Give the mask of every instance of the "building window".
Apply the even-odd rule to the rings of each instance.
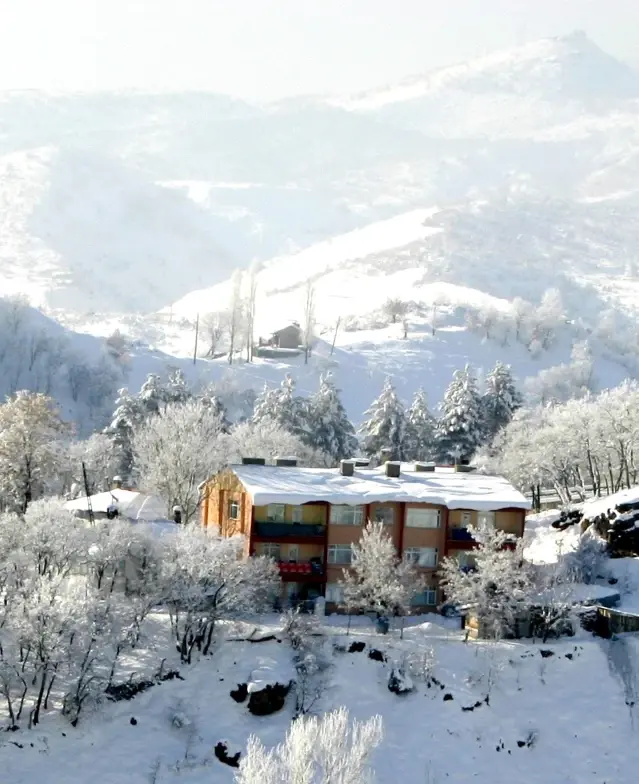
[[[297,563],[299,559],[299,546],[296,544],[288,544],[288,559],[289,563]]]
[[[269,522],[285,522],[285,504],[270,504],[267,508],[267,517]]]
[[[303,523],[303,506],[293,506],[292,509],[292,523]]]
[[[437,548],[429,548],[409,547],[404,550],[404,561],[421,567],[434,568],[437,566],[438,554]]]
[[[411,604],[417,606],[437,606],[437,589],[427,589],[422,592],[415,595],[411,601]]]
[[[475,567],[475,557],[472,553],[461,551],[455,555],[459,564],[459,565],[462,570],[466,570],[471,569]]]
[[[477,526],[480,531],[490,529],[494,529],[495,525],[495,511],[487,511],[485,512],[478,512],[477,517]]]
[[[240,505],[238,501],[233,500],[229,502],[228,513],[228,518],[231,520],[239,520],[240,516]]]
[[[331,505],[330,510],[330,523],[344,525],[362,525],[364,518],[364,506],[335,505]]]
[[[423,528],[435,529],[440,527],[440,511],[436,509],[431,509],[409,508],[406,513],[406,527]]]
[[[472,526],[472,511],[462,511],[460,516],[461,522],[461,526],[466,528]]]
[[[373,518],[374,522],[380,522],[386,525],[392,525],[394,522],[394,511],[395,511],[393,506],[377,506],[374,511]]]
[[[326,601],[331,603],[340,604],[343,600],[343,590],[342,586],[336,583],[327,583],[326,588],[325,597]]]
[[[328,545],[328,563],[338,565],[350,565],[352,557],[352,550],[350,545]]]
[[[281,560],[281,556],[280,545],[276,543],[264,543],[260,545],[259,554],[263,556],[270,557],[277,561]]]

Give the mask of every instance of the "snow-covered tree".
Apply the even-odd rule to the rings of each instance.
[[[288,373],[279,387],[271,389],[266,386],[256,400],[253,415],[251,419],[252,424],[257,425],[267,422],[273,422],[289,432],[305,441],[310,440],[311,436],[307,400],[295,395],[295,381]]]
[[[408,311],[408,304],[399,298],[388,298],[383,305],[383,312],[386,317],[390,319],[391,323],[395,324],[400,320],[404,318]]]
[[[404,458],[408,460],[430,460],[434,458],[436,451],[435,433],[436,429],[436,420],[429,410],[426,392],[421,388],[416,392],[411,405],[406,414],[405,431],[403,442]]]
[[[268,461],[278,456],[295,456],[308,465],[324,465],[322,455],[314,452],[296,436],[283,428],[272,420],[266,420],[260,423],[245,422],[233,426],[224,440],[222,449],[229,463],[239,463],[243,457],[255,457],[262,458]]]
[[[455,371],[452,381],[446,391],[440,407],[441,415],[437,425],[437,450],[440,460],[456,463],[471,459],[483,441],[484,425],[482,403],[475,376],[470,366],[466,365],[465,369]]]
[[[104,432],[111,440],[112,448],[118,459],[118,473],[125,481],[131,477],[133,469],[133,452],[132,443],[135,430],[144,420],[144,411],[138,399],[129,393],[128,389],[124,388],[119,390],[119,394],[116,403],[116,407],[109,425],[105,428]]]
[[[64,449],[63,445],[70,429],[62,421],[52,399],[42,394],[20,391],[0,407],[0,503],[6,507],[24,512],[30,503],[47,492],[55,491],[55,483],[59,476],[59,465]]]
[[[351,568],[345,571],[341,583],[343,588],[344,606],[350,610],[376,614],[378,617],[407,613],[411,599],[422,590],[425,582],[418,569],[410,562],[400,560],[394,544],[384,529],[384,523],[369,522],[364,529],[360,541],[352,544]]]
[[[311,279],[308,279],[305,291],[304,316],[303,323],[304,355],[306,364],[311,353],[313,344],[315,337],[316,315],[315,310],[315,288]]]
[[[485,390],[482,397],[485,432],[485,437],[489,443],[494,439],[495,435],[511,421],[514,414],[523,404],[523,399],[516,387],[510,367],[498,361],[485,380]]]
[[[456,558],[450,556],[442,560],[440,567],[440,583],[445,591],[446,599],[456,605],[471,607],[479,622],[481,635],[498,639],[514,632],[517,615],[527,606],[530,586],[529,575],[523,559],[521,540],[514,541],[513,537],[497,529],[473,529],[473,535],[480,545],[473,552],[475,565],[473,570],[462,570]]]
[[[214,358],[220,350],[227,336],[229,328],[229,315],[228,311],[206,313],[201,320],[201,333],[207,345],[206,358]]]
[[[401,460],[403,456],[403,442],[405,426],[405,410],[394,389],[391,379],[387,377],[381,394],[365,413],[365,419],[359,431],[360,438],[365,452],[368,456],[379,459],[383,450],[388,449],[392,460]]]
[[[283,743],[269,751],[256,736],[250,736],[246,754],[235,777],[236,784],[336,784],[372,784],[374,777],[369,765],[370,755],[379,744],[383,736],[381,716],[376,716],[365,722],[351,721],[347,709],[341,708],[321,717],[307,716],[292,723]]]
[[[73,497],[85,494],[84,481],[82,465],[85,464],[90,494],[104,491],[112,487],[113,480],[120,468],[118,457],[112,447],[112,440],[103,433],[95,433],[86,440],[70,442],[68,454],[69,470],[69,479],[66,490]]]
[[[183,662],[190,662],[194,648],[206,655],[212,646],[215,622],[222,617],[228,618],[240,612],[257,612],[271,604],[279,589],[279,572],[273,559],[258,557],[242,558],[245,544],[242,537],[220,538],[197,526],[186,526],[167,540],[162,561],[164,600],[170,611],[172,630]]]
[[[136,468],[140,478],[140,488],[156,494],[166,501],[169,517],[174,506],[181,506],[183,522],[188,523],[196,512],[200,501],[199,485],[219,469],[225,463],[220,448],[223,423],[215,412],[200,402],[193,401],[183,404],[171,404],[139,427],[134,436],[133,446]]]
[[[318,391],[308,399],[308,433],[307,440],[314,449],[330,457],[334,462],[355,455],[358,445],[353,426],[348,417],[341,401],[339,391],[336,387],[330,374],[325,374],[321,377]]]
[[[231,280],[231,296],[229,304],[229,319],[228,324],[229,346],[229,364],[233,363],[235,351],[241,347],[241,339],[245,324],[245,313],[244,304],[242,298],[242,284],[243,276],[241,270],[236,270],[233,274]]]

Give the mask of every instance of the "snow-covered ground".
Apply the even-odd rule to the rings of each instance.
[[[614,642],[597,640],[586,634],[541,647],[526,641],[507,643],[464,643],[459,632],[422,618],[404,630],[403,641],[396,629],[387,638],[377,635],[368,621],[352,629],[350,636],[329,617],[325,629],[327,639],[324,644],[331,663],[326,691],[317,707],[320,712],[345,704],[355,718],[383,715],[384,740],[372,758],[380,784],[400,778],[407,782],[493,782],[497,784],[580,784],[625,783],[634,780],[639,753],[635,740],[633,697],[637,698],[637,660],[639,640],[629,637]],[[231,753],[245,750],[248,736],[256,733],[269,748],[281,741],[292,717],[292,694],[281,712],[269,717],[254,717],[228,693],[255,674],[291,673],[291,649],[285,640],[260,643],[227,642],[218,646],[212,656],[180,671],[184,679],[158,685],[129,702],[103,705],[74,729],[60,719],[46,717],[35,732],[4,733],[0,749],[3,780],[24,784],[40,781],[84,784],[88,779],[113,784],[232,782],[234,771],[214,758],[213,749],[218,740],[227,740]],[[415,692],[397,697],[386,689],[390,668],[406,656],[430,648],[434,650],[436,686],[415,680]],[[366,643],[365,652],[331,652],[332,642],[347,646],[356,639]],[[386,664],[368,658],[368,647],[378,648],[389,658]],[[262,631],[278,631],[277,620],[261,619]],[[554,653],[544,659],[540,648]],[[630,670],[619,664],[629,660]]]

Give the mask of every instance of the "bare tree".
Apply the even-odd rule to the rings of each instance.
[[[231,279],[231,285],[232,289],[230,305],[229,334],[229,364],[233,364],[233,358],[236,347],[239,340],[243,318],[243,307],[241,294],[242,276],[242,272],[236,269]]]
[[[431,307],[430,324],[432,337],[436,334],[437,323],[439,314],[444,306],[448,304],[447,300],[444,296],[440,296],[435,298],[432,303]]]
[[[214,358],[218,352],[229,330],[230,324],[230,315],[228,311],[212,312],[205,314],[201,321],[201,329],[208,345],[208,348],[205,356],[208,358]]]
[[[315,288],[310,278],[306,285],[306,293],[304,313],[304,344],[305,364],[308,364],[308,359],[311,353],[315,327]]]
[[[383,311],[386,316],[391,319],[391,323],[395,323],[406,315],[408,311],[408,307],[407,303],[398,298],[388,298],[383,306]]]
[[[248,284],[246,296],[246,306],[245,310],[246,320],[246,354],[247,362],[251,362],[253,357],[254,332],[256,308],[257,286],[257,275],[260,270],[260,265],[258,261],[253,261],[249,269],[248,276]]]

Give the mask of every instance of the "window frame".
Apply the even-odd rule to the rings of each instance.
[[[341,604],[344,598],[343,587],[338,583],[332,582],[334,583],[326,583],[325,594],[325,599],[327,603],[337,604]]]
[[[461,527],[466,528],[472,526],[472,510],[461,510],[460,517],[460,523]]]
[[[343,525],[360,526],[364,524],[364,505],[331,504],[329,512],[329,524],[336,525]],[[352,520],[344,519],[345,516],[348,517],[350,512],[352,516]],[[345,511],[347,514],[343,515]]]
[[[407,509],[406,512],[405,527],[428,530],[436,530],[441,528],[441,509],[411,507]],[[436,525],[431,525],[415,524],[415,522],[411,522],[410,518],[411,512],[420,514],[435,515],[436,517]]]
[[[372,518],[372,522],[380,523],[380,522],[384,525],[388,525],[392,526],[395,522],[395,507],[390,505],[377,505],[373,512]],[[383,519],[379,519],[377,515],[381,512],[390,514],[390,520]]]
[[[269,542],[265,542],[260,544],[260,550],[259,555],[266,557],[270,557],[279,563],[282,559],[281,555],[281,546],[279,543]],[[275,551],[277,554],[276,556],[271,550]]]
[[[417,594],[411,599],[411,604],[414,606],[432,606],[436,607],[438,602],[438,597],[437,588],[429,587],[425,588]],[[427,600],[423,603],[419,603],[415,601],[415,598],[423,596]],[[432,599],[434,601],[429,601]]]
[[[496,527],[496,511],[477,511],[477,526],[478,530],[494,530]]]
[[[240,520],[241,516],[241,510],[240,501],[232,499],[230,499],[228,503],[228,519],[231,520],[236,521]],[[237,510],[235,515],[232,514],[233,506]]]
[[[423,568],[436,569],[439,562],[439,548],[435,547],[408,547],[404,549],[403,556],[403,560],[418,567]],[[419,563],[426,552],[434,554],[434,564]],[[417,556],[416,560],[414,556]]]
[[[293,523],[297,523],[299,524],[303,523],[303,506],[299,505],[294,505],[296,506],[292,506],[292,516],[291,518]]]
[[[286,504],[268,504],[267,507],[267,522],[282,523],[286,522]],[[278,517],[271,514],[272,509],[281,510],[282,514],[281,519]]]
[[[327,564],[338,566],[350,566],[352,563],[352,545],[348,544],[329,544],[327,551]],[[337,552],[340,551],[348,551],[349,555],[349,560],[347,561],[336,560]]]

